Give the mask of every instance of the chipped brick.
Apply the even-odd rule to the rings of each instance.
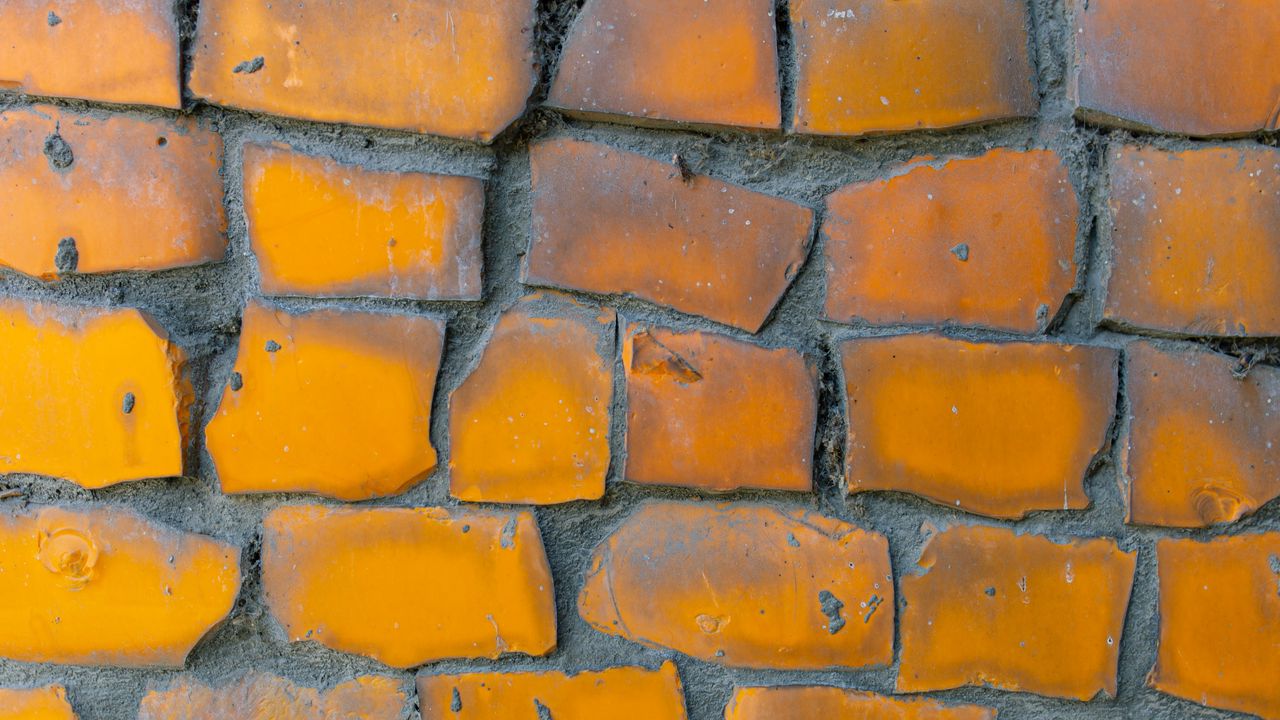
[[[799,510],[785,511],[758,505],[712,505],[666,502],[643,505],[595,551],[578,602],[580,615],[597,630],[653,647],[666,647],[702,660],[734,667],[789,669],[813,669],[883,665],[893,660],[893,584],[885,538],[836,520]],[[820,596],[825,591],[844,604],[848,624],[834,634]],[[879,597],[886,605],[879,612],[867,613],[867,605]],[[800,545],[787,544],[788,532]]]
[[[928,128],[945,128],[1036,114],[1038,104],[1028,52],[1028,13],[1026,0],[872,0],[852,5],[834,0],[793,0],[790,5],[797,69],[793,131],[803,134],[854,135]]]
[[[832,321],[880,324],[973,325],[1028,333],[1042,330],[1041,313],[1052,317],[1076,282],[1075,244],[1079,206],[1064,163],[1049,150],[1015,151],[997,149],[975,158],[916,164],[887,179],[848,185],[829,197],[823,228],[828,275],[825,314]]]
[[[807,208],[698,174],[687,182],[673,165],[597,144],[572,140],[550,140],[532,146],[533,240],[522,269],[525,282],[600,293],[631,295],[752,332],[759,330],[785,291],[806,256],[814,212]]]
[[[99,488],[121,482],[182,475],[191,390],[183,376],[184,354],[146,313],[130,308],[106,309],[11,300],[0,300],[0,439],[0,473],[36,473],[67,479],[85,488]],[[121,412],[126,396],[135,397],[131,413]]]
[[[251,672],[234,681],[214,687],[190,677],[181,677],[164,690],[151,690],[142,699],[137,720],[228,720],[234,718],[254,720],[401,720],[405,717],[409,694],[400,679],[383,676],[362,676],[325,690],[299,686],[284,678],[260,672]]]
[[[484,182],[474,178],[407,172],[381,172],[292,151],[286,148],[250,144],[244,150],[244,198],[250,245],[258,261],[263,291],[268,294],[337,297],[370,296],[434,300],[455,299],[476,300],[481,297],[481,229],[484,201]]]
[[[406,668],[445,658],[496,658],[509,652],[544,655],[556,647],[556,623],[552,579],[538,528],[532,515],[423,508],[331,509],[318,506],[287,506],[271,512],[264,521],[262,572],[265,600],[291,641],[314,641],[339,651],[366,655],[393,667]]]
[[[716,491],[751,488],[809,491],[812,486],[812,461],[817,408],[816,371],[797,350],[763,348],[716,334],[631,326],[622,351],[627,384],[626,480],[636,483],[687,486]]]
[[[850,492],[893,490],[916,494],[943,505],[994,517],[1019,518],[1034,510],[1085,508],[1090,502],[1083,488],[1086,470],[1106,442],[1114,412],[1118,378],[1118,353],[1108,348],[1037,343],[971,343],[928,334],[846,341],[841,351],[848,403],[849,423],[846,463]]]
[[[996,720],[996,709],[972,705],[947,705],[925,698],[897,699],[868,692],[825,686],[780,686],[776,687],[741,687],[736,689],[725,712],[725,720],[811,720],[815,718],[825,718],[829,720]]]
[[[620,116],[638,121],[667,121],[777,129],[782,124],[773,0],[587,0],[567,37],[548,104],[582,114]]]
[[[398,494],[428,476],[438,460],[429,438],[430,408],[443,345],[441,322],[429,317],[334,310],[292,313],[255,301],[245,309],[235,369],[241,379],[242,389],[225,388],[216,414],[206,429],[206,442],[225,493],[308,492],[349,500]]]
[[[317,5],[289,2],[265,4],[252,0],[202,0],[189,87],[194,94],[216,104],[321,122],[334,122],[413,131],[488,142],[522,114],[536,80],[532,49],[535,3],[531,0],[432,0],[410,3],[385,0]],[[259,68],[251,72],[233,72],[245,60]]]
[[[0,112],[0,189],[5,199],[0,205],[0,265],[46,280],[67,272],[156,271],[222,260],[226,247],[221,170],[222,141],[217,134],[200,128],[192,119],[142,119],[124,116],[74,113],[46,106]],[[67,238],[77,259],[68,267],[62,259]]]
[[[1112,258],[1103,317],[1116,324],[1190,335],[1280,335],[1280,150],[1263,147],[1212,146],[1178,152],[1123,146],[1112,150],[1111,179]]]
[[[1010,529],[961,525],[932,536],[921,553],[919,575],[904,574],[899,580],[905,608],[901,617],[901,665],[897,685],[898,692],[919,692],[975,685],[1088,701],[1101,691],[1114,698],[1120,642],[1136,564],[1136,553],[1124,552],[1111,539],[1077,539],[1063,545],[1037,535],[1021,535]]]
[[[0,688],[0,720],[77,720],[77,716],[67,699],[65,687],[59,685],[51,685],[43,687],[30,689],[10,689]]]
[[[475,370],[450,397],[450,493],[455,497],[471,501],[547,504],[602,497],[610,459],[609,445],[615,339],[615,313],[590,308],[568,300],[534,295],[502,314]]]

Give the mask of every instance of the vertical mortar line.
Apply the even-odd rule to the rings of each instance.
[[[605,496],[620,483],[625,482],[625,471],[628,458],[627,441],[627,433],[629,428],[627,386],[625,372],[625,364],[623,356],[628,320],[621,312],[615,310],[615,334],[609,426],[609,437],[610,459],[606,475]]]
[[[795,102],[795,79],[797,75],[796,64],[797,59],[794,32],[791,22],[789,6],[791,0],[775,0],[773,8],[775,29],[778,71],[778,85],[780,105],[781,129],[784,136],[792,131]]]

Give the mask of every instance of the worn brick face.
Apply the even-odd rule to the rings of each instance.
[[[384,676],[364,676],[324,689],[301,687],[286,679],[262,672],[251,672],[234,681],[212,686],[190,677],[182,677],[163,690],[152,690],[142,697],[137,720],[403,720],[410,696],[401,680]]]
[[[1111,152],[1112,259],[1104,315],[1118,325],[1192,335],[1280,335],[1280,151],[1263,147],[1205,146],[1175,153],[1157,149],[1119,146]]]
[[[974,343],[929,335],[904,335],[848,341],[841,348],[849,422],[846,468],[850,491],[891,490],[914,493],[946,506],[995,517],[1018,518],[1036,510],[1077,509],[1089,506],[1083,478],[1094,457],[1105,445],[1114,411],[1118,378],[1118,353],[1108,348],[1037,343]]]
[[[781,686],[777,687],[741,687],[736,689],[725,711],[725,720],[810,720],[815,717],[831,720],[996,720],[996,709],[970,705],[948,705],[925,698],[897,699],[862,691],[823,686]]]
[[[75,113],[44,105],[0,113],[0,205],[0,265],[46,280],[73,272],[155,271],[222,260],[226,247],[222,181],[219,175],[223,148],[221,137],[189,120],[142,119],[131,116]]]
[[[406,668],[445,658],[496,658],[511,651],[540,656],[556,648],[556,623],[552,581],[537,524],[530,513],[500,513],[423,508],[330,509],[319,506],[287,506],[271,512],[264,521],[262,572],[265,601],[291,641],[313,641],[340,651],[366,655],[393,667]]]
[[[578,602],[580,615],[597,630],[651,646],[667,647],[699,659],[735,667],[801,669],[882,665],[892,662],[894,595],[887,543],[884,537],[829,518],[798,510],[787,512],[764,506],[675,503],[649,503],[636,512],[595,551]]]
[[[825,312],[829,319],[877,324],[974,325],[1023,332],[1043,330],[1076,283],[1075,243],[1079,206],[1065,166],[1055,153],[1044,149],[1021,152],[999,149],[976,158],[920,162],[887,179],[848,185],[829,197],[823,228],[828,276]]]
[[[788,286],[806,255],[813,218],[811,209],[704,176],[683,177],[678,166],[588,142],[561,139],[541,142],[532,147],[533,239],[522,270],[525,282],[600,293],[630,295],[752,332],[759,330]]]
[[[77,716],[67,699],[65,687],[59,685],[52,685],[44,687],[29,689],[8,689],[0,688],[0,720],[77,720]]]
[[[675,664],[667,660],[656,671],[638,667],[617,667],[569,675],[558,671],[492,672],[420,675],[418,679],[418,700],[423,720],[506,720],[510,718],[563,718],[567,720],[598,718],[643,718],[647,720],[684,720],[686,716],[683,693]]]
[[[287,148],[250,144],[244,149],[244,197],[250,244],[258,262],[263,292],[273,295],[397,297],[428,300],[481,298],[481,228],[484,200],[483,181],[473,178],[406,172],[381,172],[296,152]]]
[[[629,328],[622,352],[627,384],[626,480],[636,483],[685,486],[717,491],[750,488],[808,491],[812,486],[812,460],[817,407],[816,372],[796,350],[768,349],[712,333],[675,331],[638,325]]]

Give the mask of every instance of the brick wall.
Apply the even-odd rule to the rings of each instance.
[[[992,718],[1280,718],[1280,511],[1280,196],[1280,67],[1273,61],[1280,7],[1274,0],[557,0],[40,0],[0,3],[0,414],[0,718],[177,719]]]

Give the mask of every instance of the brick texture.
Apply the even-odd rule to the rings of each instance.
[[[0,689],[0,720],[76,720],[77,717],[67,700],[65,687],[58,685],[28,689]]]
[[[165,689],[150,691],[142,698],[137,720],[224,720],[230,718],[244,718],[253,720],[399,720],[404,717],[409,697],[402,682],[386,676],[363,676],[323,690],[298,686],[288,680],[265,673],[250,673],[231,683],[214,687],[189,678],[181,678]]]
[[[927,699],[896,699],[871,693],[826,686],[783,686],[779,687],[748,687],[736,689],[725,712],[725,720],[804,720],[817,717],[823,718],[877,720],[995,720],[997,713],[994,709],[971,705],[947,705]]]

